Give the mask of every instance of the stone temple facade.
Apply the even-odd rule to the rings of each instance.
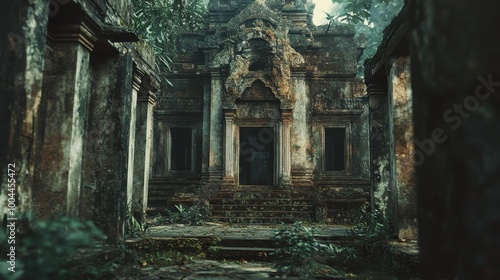
[[[211,207],[213,216],[232,221],[242,221],[302,219],[349,223],[359,209],[370,198],[370,164],[368,104],[363,83],[357,79],[357,59],[362,51],[352,28],[341,25],[316,27],[312,23],[313,3],[305,0],[259,0],[255,1],[211,0],[208,5],[209,27],[205,32],[183,34],[178,41],[174,70],[170,77],[173,86],[165,89],[156,109],[151,180],[149,190],[149,208],[162,207],[166,204],[191,203],[198,202]],[[293,204],[302,206],[297,208],[286,208]],[[287,213],[283,216],[275,213],[282,210]]]

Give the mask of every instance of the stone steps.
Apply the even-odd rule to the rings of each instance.
[[[273,238],[272,236],[262,237],[236,237],[226,236],[220,240],[218,246],[214,246],[209,249],[208,257],[212,259],[238,259],[260,261],[271,261],[273,257],[273,253],[275,249]],[[323,244],[344,242],[348,242],[351,238],[344,229],[339,229],[337,235],[330,235],[326,236],[322,235],[315,235],[319,242]]]
[[[234,223],[259,223],[263,224],[284,223],[292,223],[296,221],[315,221],[316,217],[316,206],[310,192],[305,191],[299,188],[292,190],[287,190],[277,189],[271,186],[241,186],[232,190],[223,190],[210,199],[210,209],[213,219],[218,221]]]
[[[210,208],[212,212],[221,211],[280,211],[314,211],[315,206],[310,204],[306,205],[280,205],[258,204],[243,205],[241,204],[211,204],[211,208]]]

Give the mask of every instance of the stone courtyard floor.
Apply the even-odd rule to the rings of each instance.
[[[165,226],[159,226],[151,227],[147,233],[148,236],[155,237],[229,237],[252,238],[258,237],[264,239],[272,238],[276,229],[284,227],[280,225],[263,225],[257,224],[241,225],[229,224],[207,223],[206,225],[200,226],[192,226],[180,224],[177,224]],[[310,225],[317,229],[317,233],[316,236],[340,237],[349,235],[348,234],[349,227],[345,227],[324,225]]]
[[[242,257],[241,259],[226,260],[222,259],[215,260],[211,259],[195,259],[183,265],[173,265],[157,267],[147,266],[140,268],[138,274],[124,275],[118,278],[124,280],[135,279],[257,279],[279,278],[272,263],[248,260]],[[214,237],[222,239],[234,239],[271,240],[276,229],[283,227],[282,225],[244,225],[208,223],[202,226],[191,226],[179,224],[151,227],[146,234],[147,238],[157,239]],[[344,273],[344,277],[334,277],[314,278],[317,279],[375,279],[385,280],[416,279],[418,278],[400,278],[372,265],[376,269],[366,268],[363,272],[349,273]],[[308,225],[317,229],[316,237],[333,240],[347,236],[349,228],[345,227],[312,224]],[[418,250],[416,244],[406,243],[401,246],[403,254],[418,255]],[[301,278],[295,277],[289,277],[286,279],[315,279],[306,277]],[[126,242],[134,242],[140,239],[129,238]]]
[[[262,279],[269,278],[275,271],[271,263],[265,263],[249,262],[245,263],[239,262],[229,262],[209,260],[198,260],[181,267],[177,266],[169,266],[157,268],[149,267],[141,269],[143,275],[120,278],[124,280],[141,279],[139,280],[154,279],[218,279],[222,280],[227,279]]]

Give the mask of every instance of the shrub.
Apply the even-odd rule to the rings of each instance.
[[[385,240],[391,237],[392,233],[390,219],[381,211],[377,209],[372,209],[367,205],[362,205],[360,212],[360,216],[356,220],[353,228],[350,233],[353,236],[359,238],[356,245],[362,252],[370,255],[374,253],[376,248],[381,246]]]
[[[276,248],[274,252],[274,263],[280,274],[301,275],[306,275],[316,268],[318,264],[316,257],[320,249],[320,245],[316,238],[314,237],[315,229],[303,226],[301,222],[295,222],[292,226],[279,229],[274,233],[274,244]]]

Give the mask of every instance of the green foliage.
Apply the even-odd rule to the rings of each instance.
[[[339,13],[333,16],[327,13],[327,19],[332,20],[336,20],[342,22],[352,23],[353,24],[362,23],[366,20],[369,20],[371,16],[371,10],[372,6],[382,3],[388,4],[392,2],[398,2],[398,0],[332,0],[332,2],[340,4],[340,8]]]
[[[160,224],[172,224],[177,223],[193,225],[200,225],[210,220],[210,214],[208,210],[197,205],[192,206],[188,208],[185,207],[181,204],[175,205],[176,211],[165,210],[167,214],[164,216],[159,214],[155,219],[155,224],[159,225]]]
[[[343,264],[350,264],[355,263],[359,260],[359,256],[357,250],[351,247],[342,246],[332,243],[326,245],[322,245],[322,249],[323,255],[328,256],[328,262],[334,264],[342,263]]]
[[[274,243],[276,248],[274,252],[274,263],[279,272],[283,274],[298,275],[307,275],[319,265],[316,259],[317,254],[320,250],[320,245],[317,239],[314,237],[315,229],[304,226],[301,222],[295,222],[292,226],[279,229],[274,233]]]
[[[157,70],[161,73],[170,72],[171,68],[171,64],[175,51],[175,42],[179,33],[186,31],[195,31],[201,29],[205,26],[206,12],[206,7],[202,0],[132,0],[135,8],[134,31],[138,33],[140,37],[148,42],[152,47],[155,53],[157,62]]]
[[[131,206],[129,206],[125,215],[125,235],[129,237],[138,237],[144,235],[144,234],[148,229],[149,231],[149,225],[145,222],[147,221],[141,221],[140,217],[135,217],[131,210]]]
[[[374,254],[376,249],[381,247],[385,241],[391,237],[392,233],[390,220],[383,212],[377,209],[372,209],[367,205],[363,205],[360,210],[361,214],[356,220],[353,228],[350,233],[358,239],[356,246],[364,253],[369,254]]]
[[[374,3],[370,9],[370,18],[365,22],[356,24],[355,29],[359,37],[362,33],[367,39],[367,46],[362,56],[359,61],[362,65],[366,59],[372,57],[375,53],[383,38],[383,31],[390,23],[393,19],[401,10],[404,4],[404,0],[394,0],[386,2]]]
[[[74,218],[66,217],[61,217],[53,220],[43,221],[37,221],[28,215],[21,218],[17,221],[16,236],[16,275],[22,279],[68,279],[72,277],[72,271],[66,267],[68,263],[69,258],[77,253],[80,248],[93,246],[96,240],[105,240],[105,235],[90,222],[85,222]],[[3,230],[1,233],[2,244],[7,244],[5,233]],[[8,270],[2,266],[2,273]]]
[[[361,69],[366,59],[372,57],[375,53],[382,40],[384,29],[400,11],[404,4],[404,0],[332,0],[332,2],[340,4],[340,8],[336,9],[335,12],[326,13],[326,17],[332,25],[335,22],[354,24],[357,38],[361,36],[367,38],[366,48],[359,60],[360,66]]]

